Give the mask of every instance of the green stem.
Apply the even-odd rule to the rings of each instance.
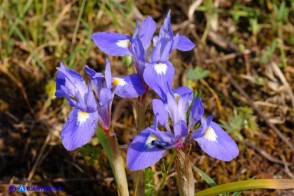
[[[106,153],[108,160],[109,160],[116,183],[118,192],[118,195],[123,196],[128,196],[129,194],[127,180],[125,170],[124,163],[118,143],[114,132],[110,131],[104,132],[99,126],[97,133],[97,135]]]

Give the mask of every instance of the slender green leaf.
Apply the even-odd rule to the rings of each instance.
[[[216,182],[209,176],[203,171],[199,168],[195,166],[193,166],[193,168],[205,181],[207,183],[212,187],[217,186]]]
[[[110,163],[112,163],[112,155],[111,151],[110,147],[111,148],[107,139],[107,137],[105,133],[100,127],[99,125],[96,132],[96,136],[99,138],[99,142],[100,141],[103,148],[105,152],[107,157],[108,157]]]
[[[282,179],[257,179],[253,180],[247,180],[229,183],[221,185],[220,185],[195,193],[196,196],[204,196],[217,195],[217,194],[229,192],[246,190],[251,189],[294,189],[294,180]]]

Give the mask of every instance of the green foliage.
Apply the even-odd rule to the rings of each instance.
[[[260,14],[258,10],[254,8],[248,7],[242,4],[238,4],[238,3],[234,5],[233,10],[230,10],[229,12],[232,16],[233,20],[236,22],[238,22],[241,17],[250,18],[257,18],[261,15]]]
[[[193,168],[204,180],[204,181],[212,187],[217,185],[216,183],[212,178],[199,168],[195,166],[193,166]]]
[[[274,5],[274,18],[276,22],[278,22],[282,23],[283,22],[287,22],[289,14],[289,10],[286,6],[285,1],[281,1],[283,2],[279,5],[281,6],[279,8],[278,5],[274,4],[273,7]]]
[[[230,133],[231,133],[237,137],[241,140],[243,140],[243,137],[241,133],[241,130],[244,129],[255,132],[258,131],[258,126],[256,122],[255,123],[255,118],[253,117],[253,113],[252,108],[244,107],[239,107],[241,108],[237,108],[237,114],[231,117],[228,122],[227,122],[220,120],[221,124],[221,126],[225,129]]]
[[[197,66],[197,67],[193,69],[189,69],[187,73],[187,77],[189,80],[193,80],[195,81],[205,78],[209,75],[210,72],[207,70],[202,69],[200,66]]]
[[[275,41],[274,39],[271,44],[264,54],[263,55],[261,59],[262,64],[263,63],[267,63],[268,62],[270,57],[271,57],[275,50],[277,43],[276,39]]]
[[[261,27],[258,23],[258,22],[257,18],[250,18],[249,21],[250,25],[250,29],[255,36],[259,31],[260,31]]]
[[[275,50],[278,46],[280,53],[283,67],[285,67],[287,64],[287,59],[284,49],[284,44],[282,40],[283,39],[277,38],[276,39],[272,41],[271,45],[269,47],[263,55],[261,59],[262,64],[263,63],[265,63],[269,62],[270,57],[272,56],[275,51]]]
[[[155,187],[153,178],[154,174],[151,168],[148,168],[144,170],[145,172],[144,171],[145,183],[145,194],[146,196],[150,196],[154,195]]]
[[[95,147],[90,144],[88,144],[84,145],[84,146],[80,148],[80,152],[82,157],[86,157],[87,156],[91,158],[88,160],[88,164],[90,165],[94,163],[97,160],[99,160],[99,156],[101,155],[102,151],[102,149]]]

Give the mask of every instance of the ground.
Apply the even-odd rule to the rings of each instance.
[[[213,114],[215,118],[234,139],[238,145],[240,153],[236,159],[227,163],[210,158],[201,151],[197,145],[193,145],[191,150],[192,162],[210,176],[218,184],[249,179],[294,179],[294,131],[294,66],[294,1],[245,0],[185,1],[181,2],[157,1],[98,1],[47,1],[31,0],[27,1],[3,0],[0,7],[0,49],[0,184],[0,194],[7,194],[9,185],[53,185],[62,187],[61,195],[76,195],[117,194],[110,167],[98,141],[94,139],[86,147],[70,152],[66,151],[60,141],[60,132],[70,110],[65,100],[54,98],[54,92],[56,68],[61,62],[85,75],[83,68],[86,64],[98,71],[103,71],[106,57],[110,59],[113,72],[117,75],[125,75],[129,70],[126,58],[109,57],[97,48],[90,37],[93,32],[110,31],[132,35],[136,18],[143,19],[149,15],[157,22],[157,32],[170,8],[174,32],[187,36],[197,45],[191,52],[174,51],[170,59],[176,70],[173,87],[185,85],[196,91],[203,99],[206,115]],[[176,184],[172,153],[168,153],[165,159],[146,171],[147,194],[174,195],[178,194]],[[135,100],[115,98],[113,106],[113,126],[124,154],[127,146],[135,136],[136,130],[133,112]],[[256,190],[243,192],[247,195],[294,195],[293,191]],[[195,170],[196,191],[210,187]],[[147,124],[152,123],[151,98],[155,96],[152,92],[147,98],[148,108],[146,115]],[[128,171],[130,193],[134,193],[130,172]],[[160,187],[161,179],[166,175],[166,179]],[[168,172],[163,168],[171,163]]]

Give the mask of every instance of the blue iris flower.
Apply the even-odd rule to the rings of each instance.
[[[130,170],[140,170],[151,166],[160,160],[168,149],[179,149],[183,147],[185,142],[188,142],[194,140],[198,143],[202,150],[212,157],[224,161],[230,161],[238,155],[239,151],[237,146],[233,139],[217,124],[212,121],[212,116],[209,116],[206,120],[204,117],[204,110],[201,98],[193,98],[193,93],[188,87],[181,87],[173,90],[167,89],[161,91],[166,93],[164,95],[164,99],[154,99],[152,103],[155,120],[154,126],[146,128],[136,136],[130,145],[127,152],[127,163]],[[161,131],[157,129],[158,124],[164,127],[166,131]],[[201,124],[199,128],[195,130],[194,127],[197,122]],[[189,132],[192,132],[191,136],[187,138]],[[171,120],[171,127],[169,124],[169,117]],[[188,111],[189,112],[188,119],[187,116]]]
[[[97,73],[86,65],[86,72],[91,78],[89,84],[87,84],[82,76],[76,71],[67,68],[61,63],[60,67],[57,68],[58,72],[56,76],[56,97],[65,97],[73,109],[70,113],[68,118],[61,133],[62,142],[65,148],[70,151],[82,146],[89,142],[95,132],[98,123],[105,131],[110,130],[111,120],[111,111],[112,101],[115,94],[124,98],[134,98],[139,96],[145,92],[145,89],[143,84],[139,78],[138,74],[132,74],[132,75],[116,77],[112,76],[109,61],[107,60],[105,74]]]

